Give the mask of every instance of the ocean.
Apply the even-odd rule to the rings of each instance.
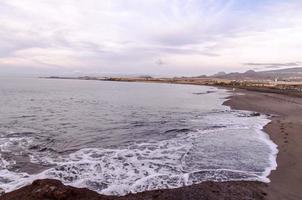
[[[255,114],[249,111],[232,110],[222,104],[231,94],[226,90],[213,87],[169,84],[114,82],[28,78],[0,78],[0,187],[8,192],[29,184],[36,179],[48,178],[59,179],[65,184],[80,187],[85,187],[105,195],[122,195],[149,190],[180,187],[199,183],[205,181],[224,181],[251,180],[269,182],[268,175],[276,166],[277,147],[261,129],[270,121],[268,116]]]

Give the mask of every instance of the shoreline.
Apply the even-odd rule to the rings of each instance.
[[[266,199],[271,200],[297,200],[302,199],[302,190],[301,192],[302,176],[301,172],[302,166],[302,158],[301,160],[302,149],[301,145],[302,141],[302,133],[300,132],[302,129],[302,98],[301,98],[279,94],[267,93],[237,89],[237,91],[246,94],[244,95],[234,95],[223,104],[235,109],[244,110],[248,110],[270,115],[271,122],[268,123],[263,129],[274,143],[278,145],[277,165],[277,169],[272,171],[268,177],[272,181],[266,185],[268,186],[263,188],[268,195],[267,195]]]
[[[288,146],[292,144],[294,139],[298,137],[297,143],[302,142],[302,138],[299,134],[299,127],[302,131],[301,112],[302,114],[302,99],[282,94],[277,94],[236,89],[235,94],[231,95],[229,99],[224,102],[224,105],[229,106],[233,109],[242,110],[247,110],[272,115],[271,120],[263,129],[269,136],[272,141],[278,145],[279,153],[277,156],[277,170],[271,171],[269,178],[271,182],[267,184],[262,182],[244,181],[216,182],[204,182],[200,184],[174,189],[170,189],[151,191],[147,191],[140,193],[127,195],[123,197],[116,197],[104,196],[89,190],[63,186],[55,181],[43,180],[37,184],[34,181],[34,184],[6,194],[0,198],[4,200],[8,199],[12,200],[21,198],[25,200],[36,199],[42,199],[46,197],[41,194],[38,196],[32,196],[34,191],[38,189],[47,189],[46,195],[51,199],[59,199],[55,192],[49,192],[49,188],[64,188],[64,192],[60,195],[72,193],[72,198],[67,197],[63,199],[134,199],[184,199],[188,200],[193,199],[253,199],[282,200],[286,199],[291,200],[297,200],[302,199],[302,191],[300,191],[301,175],[299,177],[299,172],[302,162],[299,156],[302,152],[301,148],[295,149],[294,147],[290,148]],[[296,159],[298,163],[291,168],[295,173],[288,174],[288,163],[296,162],[292,159]],[[78,198],[73,195],[80,191]],[[237,92],[243,93],[246,95],[236,95]],[[281,101],[288,102],[279,106]],[[84,193],[91,196],[81,197]],[[28,198],[23,198],[25,194],[29,195]],[[289,135],[297,136],[291,139]]]
[[[212,86],[220,88],[225,88],[230,89],[234,88],[243,89],[250,91],[254,91],[271,93],[288,95],[291,96],[302,97],[302,83],[292,82],[277,82],[253,80],[236,80],[205,77],[207,78],[185,77],[163,78],[149,78],[133,77],[129,78],[125,77],[120,77],[110,78],[106,77],[102,78],[85,76],[86,77],[60,77],[54,76],[56,77],[39,77],[43,79],[66,80],[98,81],[113,82],[121,82],[144,83],[156,83],[171,84],[194,85],[199,85]]]

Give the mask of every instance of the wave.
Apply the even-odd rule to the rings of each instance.
[[[25,185],[30,184],[34,179],[47,178],[60,179],[64,184],[80,187],[86,187],[102,194],[111,195],[122,195],[149,190],[181,187],[186,185],[190,185],[206,181],[231,181],[248,180],[268,182],[268,172],[275,168],[274,145],[259,128],[254,134],[254,138],[250,140],[267,154],[264,159],[247,161],[253,156],[257,159],[252,151],[250,156],[248,153],[254,148],[252,143],[249,149],[241,149],[243,155],[237,155],[237,149],[233,147],[232,152],[228,154],[224,153],[227,149],[223,149],[222,146],[216,146],[220,137],[223,140],[222,134],[229,138],[234,131],[241,131],[244,137],[252,132],[241,128],[229,126],[228,128],[198,131],[186,133],[181,133],[175,138],[157,142],[132,144],[128,148],[122,149],[108,149],[92,148],[82,149],[68,155],[62,156],[31,154],[31,163],[45,163],[55,166],[37,174],[32,175],[25,173],[21,173],[10,171],[4,167],[0,172],[2,178],[0,187],[7,191],[11,191]],[[219,163],[220,156],[224,157],[225,161]],[[267,145],[271,145],[272,151],[268,152]],[[265,121],[262,120],[260,124],[263,125]],[[213,145],[213,149],[206,146]],[[237,163],[232,159],[239,159]],[[230,168],[221,168],[223,165]],[[269,162],[265,162],[269,156]],[[227,155],[230,159],[225,159]],[[226,143],[221,145],[230,145]],[[241,145],[236,148],[242,148]],[[239,145],[235,143],[234,146]],[[264,152],[257,152],[261,154]],[[258,163],[260,161],[265,163]]]
[[[0,187],[7,192],[11,191],[31,183],[33,180],[47,178],[60,179],[64,184],[80,187],[86,187],[105,195],[123,195],[148,190],[174,188],[195,184],[205,181],[231,181],[248,180],[269,182],[268,175],[277,166],[276,161],[277,147],[261,129],[270,121],[267,116],[247,111],[237,111],[221,105],[227,95],[224,93],[216,92],[212,94],[222,98],[211,100],[212,105],[196,117],[192,115],[192,119],[186,119],[189,123],[181,127],[168,124],[169,119],[149,125],[147,121],[136,121],[126,128],[137,127],[144,127],[146,123],[150,126],[155,126],[161,123],[170,127],[163,129],[158,129],[167,136],[167,138],[138,143],[130,142],[118,148],[85,148],[69,152],[60,153],[60,149],[52,149],[54,141],[40,141],[35,138],[35,134],[23,132],[7,134],[0,137]],[[30,162],[38,165],[47,166],[47,170],[34,174],[13,170],[16,163],[14,156],[27,156]],[[174,115],[171,111],[167,116]],[[148,133],[144,133],[148,139]],[[10,152],[10,156],[4,155]]]

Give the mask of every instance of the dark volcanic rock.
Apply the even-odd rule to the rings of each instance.
[[[255,117],[256,116],[260,116],[261,114],[257,112],[254,112],[250,114],[250,116]]]
[[[99,194],[95,192],[85,189],[76,188],[68,186],[63,185],[60,181],[56,180],[44,179],[46,180],[37,180],[32,183],[32,185],[27,186],[15,191],[3,195],[0,199],[3,200],[85,200],[91,200],[108,199],[106,198],[100,198]]]
[[[4,193],[5,195],[5,192],[1,187],[0,190],[0,195],[1,197]]]
[[[148,191],[136,194],[131,194],[121,197],[105,196],[89,190],[87,189],[76,188],[63,185],[60,181],[54,180],[47,179],[41,180],[34,181],[32,185],[27,186],[15,191],[3,195],[0,200],[154,200],[226,200],[263,200],[266,195],[261,188],[265,187],[267,184],[256,182],[206,182],[199,184],[176,189],[159,190],[153,191]]]

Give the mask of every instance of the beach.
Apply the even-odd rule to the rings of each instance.
[[[302,161],[301,156],[302,150],[301,146],[302,138],[301,132],[302,128],[302,99],[297,97],[289,96],[282,94],[269,93],[241,90],[234,91],[234,95],[224,103],[234,109],[254,111],[270,115],[272,121],[264,127],[264,131],[269,134],[270,138],[278,145],[277,170],[273,171],[269,176],[271,182],[267,184],[266,183],[246,181],[228,182],[206,182],[199,184],[175,189],[148,191],[136,194],[132,194],[122,197],[117,197],[103,196],[86,189],[78,189],[61,185],[59,182],[46,180],[39,181],[34,184],[4,195],[0,199],[6,200],[25,199],[23,200],[40,199],[124,199],[184,199],[188,200],[199,199],[246,199],[289,200],[298,200],[302,199],[302,193],[301,189],[302,179],[302,175],[300,171],[302,168]]]
[[[0,33],[0,200],[302,200],[302,53],[302,0],[283,1],[279,0],[256,1],[230,0],[176,0],[172,1],[162,0],[145,1],[83,0],[0,0],[1,22]]]
[[[302,148],[301,144],[302,142],[302,100],[301,98],[284,95],[269,93],[263,93],[251,91],[239,90],[239,92],[243,92],[245,95],[234,96],[228,101],[224,103],[236,109],[250,110],[267,114],[274,115],[271,117],[272,121],[264,127],[265,132],[267,132],[272,140],[278,145],[279,152],[277,158],[277,170],[273,171],[272,172],[269,177],[271,182],[264,188],[267,194],[267,199],[272,200],[297,200],[302,199],[302,192],[301,188],[302,182],[302,175],[301,171],[302,167],[302,156],[301,158]]]

